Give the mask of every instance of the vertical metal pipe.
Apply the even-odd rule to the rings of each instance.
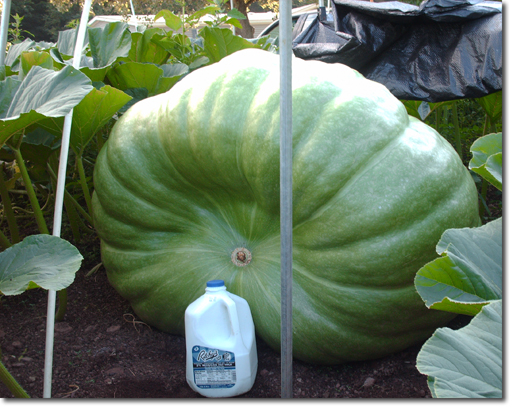
[[[281,398],[292,398],[293,393],[292,382],[292,351],[293,347],[292,338],[293,327],[292,314],[292,18],[291,14],[292,6],[291,0],[280,0],[279,18],[280,90],[280,222],[281,244]]]
[[[230,0],[230,9],[233,9],[233,0]],[[235,26],[232,26],[232,31],[235,36]]]
[[[139,31],[138,30],[137,25],[138,27],[137,20],[134,7],[133,5],[133,1],[131,0],[130,1],[131,10],[132,14],[132,17],[135,21],[135,25],[134,23],[135,28],[135,32]]]
[[[9,21],[11,6],[11,0],[4,0],[3,5],[1,25],[0,40],[0,65],[4,65],[5,63],[7,36],[8,31]]]
[[[68,157],[73,110],[65,116],[62,138],[56,192],[53,227],[53,235],[60,237],[61,229],[63,204],[66,170]],[[48,296],[46,334],[43,398],[51,398],[54,334],[56,295],[56,291],[49,289]],[[88,18],[92,0],[85,0],[83,8],[74,51],[73,67],[78,70],[80,63]]]

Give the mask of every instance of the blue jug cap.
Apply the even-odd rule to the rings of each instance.
[[[224,280],[211,280],[207,282],[207,287],[223,287],[225,285]]]

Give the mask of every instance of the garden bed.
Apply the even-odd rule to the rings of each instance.
[[[190,389],[186,381],[185,364],[185,341],[183,337],[164,333],[141,322],[133,312],[128,302],[122,299],[108,283],[104,270],[100,269],[90,276],[85,275],[100,261],[98,237],[91,235],[88,241],[77,246],[85,258],[73,284],[68,289],[68,307],[64,321],[56,323],[55,334],[52,398],[189,398],[202,397]],[[320,366],[294,361],[293,370],[293,393],[295,398],[429,398],[430,394],[425,376],[419,373],[415,366],[420,345],[377,360],[330,366]],[[47,295],[44,290],[31,290],[21,295],[0,298],[0,340],[3,362],[13,375],[32,397],[41,398],[43,393],[43,382]],[[253,388],[242,398],[279,398],[281,394],[281,373],[280,354],[258,339],[258,373]],[[451,325],[458,328],[469,322],[466,317],[460,316]],[[8,398],[12,396],[4,385],[0,383],[0,397]]]

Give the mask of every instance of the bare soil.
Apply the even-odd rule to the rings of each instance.
[[[184,337],[167,334],[145,324],[136,317],[128,302],[121,298],[109,284],[102,268],[87,278],[87,273],[100,262],[99,243],[96,235],[91,235],[87,242],[76,245],[85,258],[73,284],[68,289],[68,306],[64,320],[56,323],[52,388],[52,398],[201,398],[187,385],[185,367],[185,341]],[[295,398],[431,398],[425,377],[416,370],[416,358],[421,346],[417,345],[381,359],[330,366],[320,366],[294,361],[293,370],[293,394]],[[21,295],[0,298],[0,344],[3,362],[16,379],[33,398],[42,398],[43,388],[47,301],[47,293],[42,290],[32,290]],[[258,361],[258,372],[253,388],[239,398],[281,398],[281,371],[280,354],[258,339],[257,343]],[[454,328],[462,327],[470,321],[467,317],[459,316],[449,325]],[[13,397],[4,384],[0,382],[0,397],[7,398]]]

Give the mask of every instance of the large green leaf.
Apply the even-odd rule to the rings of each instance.
[[[33,50],[40,51],[50,49],[56,45],[53,43],[41,41],[42,42],[36,42],[28,38],[22,42],[14,45],[10,47],[5,59],[5,65],[10,67],[11,72],[18,72],[20,68],[20,57],[22,53]]]
[[[74,50],[76,41],[77,29],[71,29],[63,31],[59,31],[57,45],[58,52],[63,55],[70,57],[74,55]],[[89,42],[88,34],[88,30],[86,30],[83,46],[82,52],[85,50]]]
[[[32,164],[44,169],[45,169],[49,158],[54,152],[60,148],[60,138],[44,130],[43,128],[37,127],[36,129],[24,135],[21,150],[24,160],[28,161]],[[59,136],[63,133],[61,132]]]
[[[5,60],[5,65],[11,67],[17,62],[20,55],[24,52],[34,47],[36,42],[28,38],[22,42],[17,44],[12,45],[6,55]]]
[[[178,31],[182,26],[183,24],[181,19],[172,12],[169,10],[162,10],[156,14],[153,21],[157,21],[160,17],[164,18],[166,24],[170,29],[174,31]]]
[[[165,33],[162,29],[156,28],[150,28],[141,33],[132,33],[132,42],[131,49],[128,55],[128,59],[134,62],[150,62],[159,65],[165,63],[169,57],[169,53],[155,42],[151,40],[156,36],[159,38],[165,37]]]
[[[33,66],[40,66],[46,69],[53,69],[53,60],[49,53],[44,51],[32,51],[22,53],[20,57],[20,69],[18,77],[21,81],[25,77]]]
[[[502,300],[496,300],[485,306],[479,314],[465,327],[455,331],[449,328],[438,328],[434,334],[423,346],[417,358],[417,367],[420,372],[429,376],[429,386],[433,396],[437,398],[502,398]]]
[[[473,155],[472,159],[469,163],[469,168],[481,176],[497,188],[502,191],[502,152],[503,148],[502,143],[502,133],[492,133],[477,139],[472,145],[470,149]]]
[[[410,100],[400,100],[404,104],[409,115],[419,119],[420,120],[425,121],[426,118],[437,109],[442,106],[453,102],[451,101],[440,102],[434,103],[429,103],[424,101]]]
[[[443,235],[437,246],[437,253],[443,256],[427,264],[419,270],[415,278],[415,287],[429,308],[471,315],[476,315],[482,307],[491,301],[502,298],[502,217],[478,228],[448,229]]]
[[[6,114],[18,89],[22,82],[16,77],[8,76],[4,80],[0,82],[0,118],[4,118]]]
[[[68,242],[58,237],[50,235],[31,235],[20,242],[0,253],[0,292],[6,295],[17,295],[30,288],[40,287],[57,291],[66,288],[73,282],[76,272],[80,267],[83,257],[75,247]]]
[[[121,22],[108,23],[104,28],[89,28],[88,30],[91,53],[96,68],[106,67],[112,65],[118,58],[127,56],[130,51],[132,39],[128,24]]]
[[[108,23],[104,28],[88,28],[90,50],[95,68],[103,68],[112,65],[118,58],[128,56],[131,46],[132,37],[127,24],[122,22]]]
[[[502,91],[500,91],[475,100],[482,106],[492,123],[494,123],[502,117]]]
[[[131,97],[121,90],[106,85],[99,89],[94,89],[73,109],[73,119],[70,138],[70,144],[75,153],[78,154],[85,148],[100,128],[106,124],[118,110],[131,100]],[[54,134],[62,134],[63,122],[63,118],[43,120],[39,125]]]
[[[231,54],[239,50],[247,48],[259,48],[258,46],[239,36],[233,34],[231,30],[226,28],[218,28],[204,27],[199,34],[204,38],[204,50],[211,63],[217,62],[226,56]]]
[[[82,54],[79,66],[81,71],[85,74],[93,81],[103,81],[106,73],[112,64],[113,64],[119,59],[127,57],[132,45],[132,38],[127,24],[122,22],[108,23],[105,27],[93,28],[87,28],[87,39],[90,50],[90,56]],[[64,58],[65,55],[72,55],[75,43],[76,30],[68,30],[59,32],[58,49],[51,50],[51,55],[56,62],[61,66],[73,64],[73,58]]]
[[[0,129],[0,146],[4,144],[11,136],[31,125],[47,117],[63,117],[72,110],[93,88],[90,81],[84,74],[69,66],[59,71],[48,70],[35,65],[20,84],[7,78],[0,85]],[[16,91],[7,105],[6,95],[13,92],[15,87]]]
[[[135,88],[147,88],[149,97],[169,90],[188,70],[187,66],[183,64],[165,65],[159,67],[153,64],[146,64],[134,62],[127,62],[129,63],[117,64],[106,74],[110,82],[118,89],[125,90]]]

